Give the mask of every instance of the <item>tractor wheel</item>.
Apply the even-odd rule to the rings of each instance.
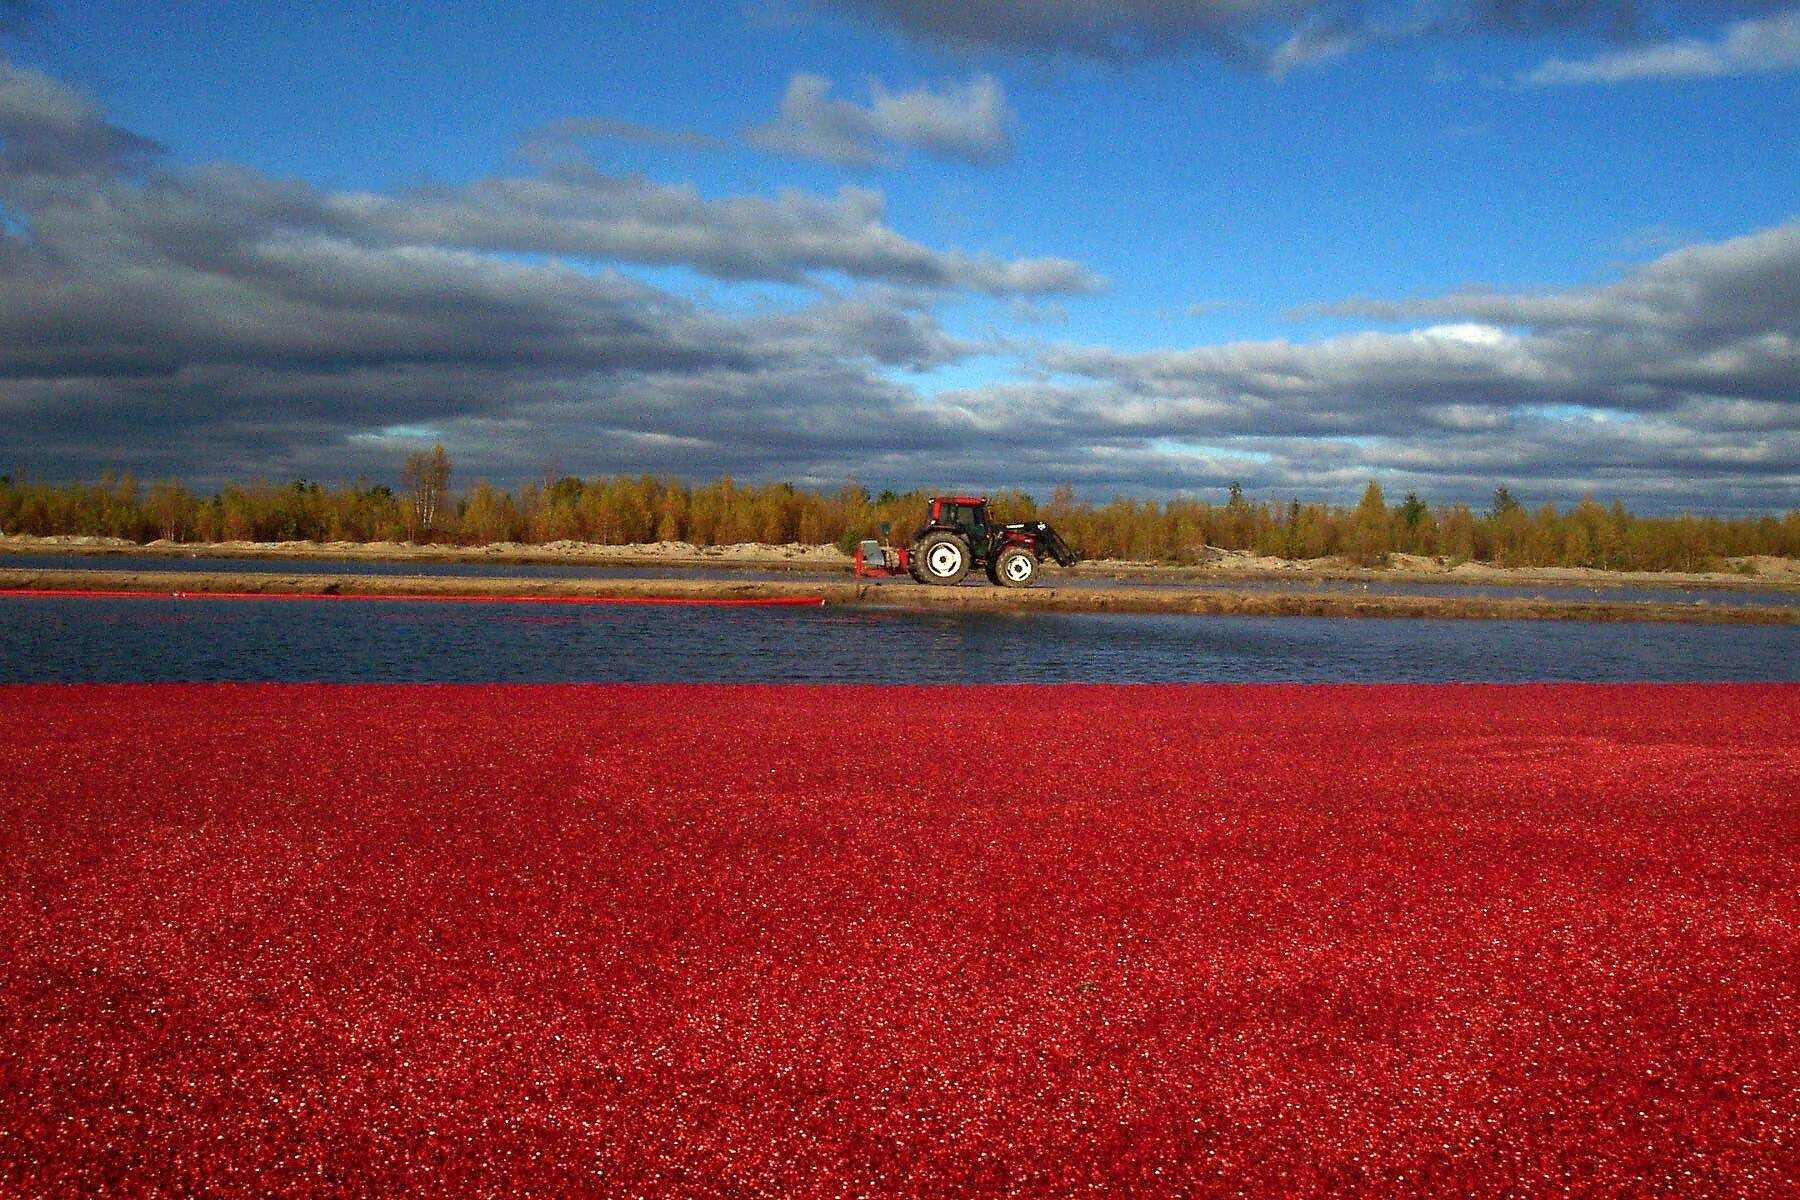
[[[924,583],[946,586],[959,584],[967,576],[971,563],[971,555],[968,547],[960,536],[946,531],[936,531],[921,539],[914,550],[913,561],[918,564],[919,575]]]
[[[1011,546],[1002,550],[995,559],[990,572],[994,582],[1004,587],[1015,588],[1028,587],[1034,582],[1038,572],[1037,558],[1029,551],[1019,546]]]

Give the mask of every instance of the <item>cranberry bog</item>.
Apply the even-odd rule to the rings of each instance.
[[[1786,1196],[1800,1180],[1800,685],[1087,686],[974,687],[242,685],[0,687],[0,1191],[8,1195],[932,1195],[1293,1194]]]

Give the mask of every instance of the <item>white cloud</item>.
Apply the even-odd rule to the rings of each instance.
[[[317,197],[318,219],[334,229],[354,236],[372,232],[395,241],[690,267],[718,278],[806,282],[818,272],[830,271],[869,281],[1010,295],[1079,294],[1098,290],[1102,282],[1079,264],[1063,258],[1002,259],[992,255],[935,250],[901,234],[887,224],[883,193],[866,187],[843,187],[829,197],[791,189],[774,196],[703,197],[694,187],[607,174],[581,163],[564,163],[541,175],[524,178],[491,178],[453,189],[420,189],[397,194],[333,193]]]
[[[968,80],[895,92],[871,79],[867,106],[831,96],[832,81],[818,75],[801,73],[791,77],[775,120],[745,131],[746,141],[768,152],[861,167],[887,162],[896,151],[909,148],[937,157],[977,164],[996,162],[1010,156],[1012,113],[999,81],[983,74]]]
[[[1470,322],[1432,326],[1422,331],[1422,336],[1454,343],[1491,348],[1501,347],[1514,340],[1504,331],[1493,326]]]
[[[1604,84],[1643,80],[1670,80],[1707,78],[1775,72],[1800,68],[1800,8],[1787,12],[1735,22],[1716,40],[1689,38],[1613,50],[1585,60],[1552,59],[1525,75],[1526,82],[1543,85]]]

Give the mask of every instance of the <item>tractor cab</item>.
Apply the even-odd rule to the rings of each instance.
[[[920,531],[920,536],[933,529],[945,529],[959,531],[976,553],[985,553],[991,538],[986,497],[935,497],[930,503],[929,523]]]

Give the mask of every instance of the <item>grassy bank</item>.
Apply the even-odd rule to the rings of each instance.
[[[153,594],[322,594],[344,596],[578,596],[712,598],[790,598],[815,595],[829,605],[896,608],[924,611],[1157,613],[1161,614],[1519,620],[1568,620],[1800,625],[1800,606],[1741,606],[1475,596],[1459,597],[1333,593],[1083,587],[1079,589],[1042,587],[1019,591],[982,586],[935,588],[905,582],[769,582],[717,579],[602,580],[215,572],[0,570],[0,590],[117,591]]]
[[[198,560],[224,558],[303,563],[320,561],[448,563],[530,564],[796,573],[829,577],[849,575],[853,562],[834,547],[822,545],[750,543],[702,547],[680,542],[613,545],[571,541],[544,544],[501,543],[473,546],[395,542],[289,542],[137,543],[125,539],[0,537],[0,554],[68,556],[72,559],[132,556]],[[1221,552],[1205,565],[1179,565],[1138,560],[1100,559],[1086,561],[1066,571],[1049,571],[1049,581],[1064,575],[1085,580],[1224,581],[1424,582],[1487,587],[1700,588],[1724,591],[1793,592],[1800,598],[1800,563],[1784,558],[1730,560],[1729,570],[1704,572],[1629,571],[1560,567],[1506,567],[1474,561],[1452,565],[1449,560],[1395,554],[1386,568],[1358,567],[1339,558],[1287,559]]]

